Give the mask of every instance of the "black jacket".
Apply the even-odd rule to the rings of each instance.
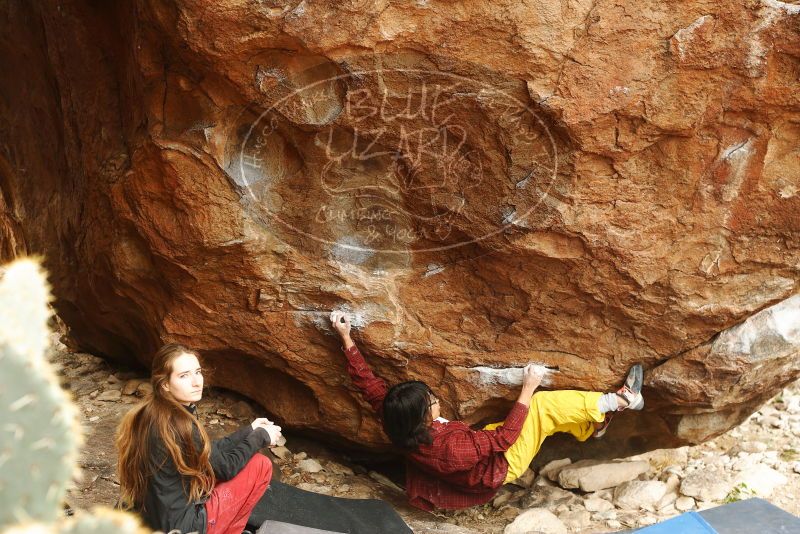
[[[207,525],[207,517],[204,503],[206,499],[190,502],[187,495],[189,479],[178,473],[173,461],[157,432],[155,430],[150,437],[151,472],[141,514],[146,523],[153,529],[168,533],[175,530],[185,533],[195,532],[205,534]],[[258,450],[270,444],[269,434],[262,428],[253,429],[248,424],[228,436],[211,443],[210,462],[217,480],[226,481],[236,476]],[[194,437],[197,447],[201,444],[199,432],[195,427]],[[196,406],[192,405],[187,408],[194,415]]]

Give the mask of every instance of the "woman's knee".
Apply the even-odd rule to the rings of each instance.
[[[268,484],[271,479],[273,470],[273,464],[268,457],[260,453],[256,453],[251,459],[249,463],[253,469],[257,471],[257,478],[265,480]]]

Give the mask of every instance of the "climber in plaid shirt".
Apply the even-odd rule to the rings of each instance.
[[[605,431],[610,418],[604,414],[629,408],[639,410],[645,405],[640,389],[643,379],[641,364],[631,368],[624,386],[615,393],[571,391],[554,391],[534,393],[542,378],[533,365],[525,366],[521,393],[503,422],[489,425],[480,430],[473,430],[463,422],[446,420],[440,417],[439,401],[425,383],[418,381],[402,382],[389,389],[384,381],[374,375],[350,336],[350,318],[343,312],[333,311],[330,318],[343,343],[349,373],[353,383],[382,420],[384,430],[391,442],[405,454],[407,460],[406,489],[411,504],[423,510],[464,508],[489,502],[503,484],[514,481],[525,472],[546,437],[556,432],[569,432],[581,441]]]

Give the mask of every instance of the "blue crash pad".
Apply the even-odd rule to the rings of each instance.
[[[800,534],[800,519],[760,498],[752,498],[705,510],[700,513],[707,522],[711,524],[719,534]]]
[[[637,534],[718,534],[718,533],[698,512],[688,512],[660,523],[636,531]]]
[[[800,519],[760,498],[752,498],[704,510],[700,512],[690,512],[655,525],[632,531],[622,531],[627,533],[646,534],[714,534],[800,534]],[[705,527],[697,521],[698,518],[704,521]]]

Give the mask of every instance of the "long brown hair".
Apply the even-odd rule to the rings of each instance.
[[[166,448],[179,473],[189,479],[187,496],[192,502],[210,494],[216,480],[209,460],[210,452],[209,439],[204,429],[195,416],[184,408],[163,385],[169,382],[175,359],[182,354],[187,353],[200,357],[197,353],[177,344],[169,344],[162,347],[154,356],[151,374],[152,393],[124,416],[117,430],[116,443],[118,454],[118,475],[121,490],[119,506],[126,509],[139,509],[143,507],[148,479],[152,474],[153,465],[150,454],[151,433],[156,432]],[[199,433],[202,445],[198,450],[193,435],[195,427]]]

